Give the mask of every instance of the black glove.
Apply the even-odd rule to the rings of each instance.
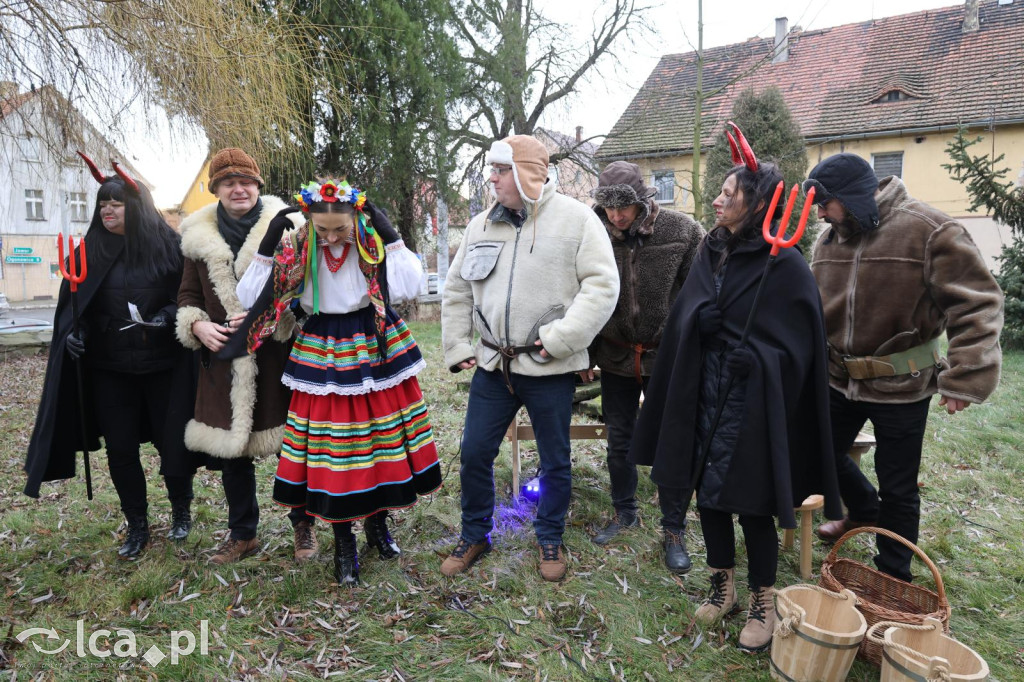
[[[368,215],[373,226],[380,235],[384,244],[390,244],[399,241],[401,238],[398,232],[392,225],[385,211],[377,208],[371,202],[366,201],[364,205],[364,210]]]
[[[719,332],[722,326],[722,314],[721,309],[713,303],[698,310],[697,321],[699,335],[702,339],[714,336]]]
[[[156,327],[161,327],[161,328],[169,326],[174,318],[164,310],[160,310],[153,316],[149,322],[149,325]]]
[[[77,336],[73,333],[71,333],[66,337],[65,346],[68,353],[73,359],[77,360],[85,353],[85,335],[84,330],[80,330]]]
[[[287,216],[292,213],[298,212],[300,209],[293,207],[286,207],[277,213],[268,225],[267,231],[260,244],[257,252],[262,256],[269,257],[273,256],[274,252],[282,237],[285,230],[293,226],[293,223]]]
[[[755,361],[755,356],[748,346],[739,346],[731,351],[727,356],[725,362],[725,366],[728,373],[738,379],[743,379],[748,376]]]

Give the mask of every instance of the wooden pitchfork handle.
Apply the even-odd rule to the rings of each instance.
[[[79,272],[76,261],[74,238],[69,234],[68,239],[68,258],[66,264],[64,256],[64,237],[61,233],[58,238],[59,266],[62,276],[69,281],[73,321],[73,332],[78,338],[80,327],[80,318],[77,297],[77,291],[78,285],[85,281],[87,274],[87,260],[84,241],[84,237],[80,240],[78,252],[81,260],[81,267]],[[78,397],[80,412],[80,424],[83,460],[87,492],[87,499],[91,501],[93,497],[90,457],[88,445],[88,434],[86,423],[85,395],[82,365],[78,357],[74,359],[76,371]]]

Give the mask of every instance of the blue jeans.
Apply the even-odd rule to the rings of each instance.
[[[471,543],[481,543],[493,529],[493,515],[495,502],[493,464],[505,433],[521,406],[525,406],[534,428],[542,472],[541,491],[534,528],[539,544],[560,544],[571,494],[571,467],[569,430],[576,376],[572,373],[537,377],[511,374],[514,394],[509,391],[500,372],[477,369],[472,380],[461,446],[461,479],[462,538]]]

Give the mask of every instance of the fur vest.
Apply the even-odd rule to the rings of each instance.
[[[188,447],[224,459],[261,456],[279,452],[291,393],[281,382],[295,327],[294,317],[288,312],[273,337],[254,354],[231,360],[221,360],[213,357],[192,332],[193,322],[205,320],[220,323],[244,310],[236,294],[237,283],[249,265],[272,218],[286,205],[274,196],[264,196],[262,213],[235,258],[217,228],[217,203],[206,206],[188,217],[182,224],[182,250],[186,260],[178,301],[176,333],[179,341],[188,348],[201,351],[202,359],[194,418],[186,426],[185,441]]]
[[[627,233],[615,229],[608,221],[604,209],[595,209],[609,234],[620,280],[620,292],[614,312],[591,347],[590,360],[604,371],[623,376],[635,376],[639,365],[640,376],[650,376],[668,315],[688,273],[704,231],[691,217],[679,212],[662,209],[651,200]]]
[[[831,354],[829,369],[831,386],[852,400],[882,403],[913,403],[936,393],[977,404],[985,400],[998,384],[1001,362],[999,336],[1003,321],[1003,295],[976,246],[962,224],[930,206],[911,197],[900,179],[892,177],[882,180],[876,198],[880,215],[879,228],[870,232],[859,232],[843,240],[835,229],[824,230],[816,243],[811,267],[821,293]],[[919,373],[860,380],[850,379],[836,359],[843,355],[882,356],[910,349],[940,336],[945,331],[949,339],[948,358],[943,358],[939,366],[924,367]]]

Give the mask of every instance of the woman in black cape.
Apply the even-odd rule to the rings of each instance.
[[[799,251],[783,248],[771,269],[746,342],[739,344],[771,248],[760,234],[771,196],[783,176],[775,164],[758,162],[740,136],[748,156],[728,172],[720,196],[715,200],[716,226],[701,245],[669,319],[630,452],[634,462],[653,466],[651,477],[659,485],[698,490],[697,501],[711,575],[711,593],[695,614],[698,622],[707,626],[738,609],[734,583],[735,545],[732,514],[738,515],[748,553],[749,615],[739,638],[740,649],[757,652],[769,646],[776,617],[772,599],[779,553],[775,517],[783,528],[796,528],[794,510],[808,494],[824,493],[828,518],[840,518],[841,511],[831,451],[825,335],[820,299],[814,278]],[[721,393],[730,385],[701,480],[699,463]]]
[[[98,437],[103,437],[110,473],[128,526],[117,556],[123,559],[135,558],[149,542],[146,483],[138,445],[152,441],[158,451],[172,509],[169,539],[184,540],[191,527],[192,480],[198,460],[183,444],[184,427],[192,412],[195,394],[192,356],[174,337],[175,302],[183,267],[180,239],[155,207],[148,189],[125,175],[105,177],[86,159],[100,186],[93,217],[84,239],[88,274],[77,290],[80,318],[78,335],[74,335],[69,282],[62,282],[55,313],[54,328],[41,402],[26,457],[26,496],[38,497],[41,482],[74,477],[76,453],[82,449],[80,420],[84,414],[89,450],[99,449]],[[79,405],[74,362],[84,363],[85,405]],[[80,245],[75,254],[81,264]]]

